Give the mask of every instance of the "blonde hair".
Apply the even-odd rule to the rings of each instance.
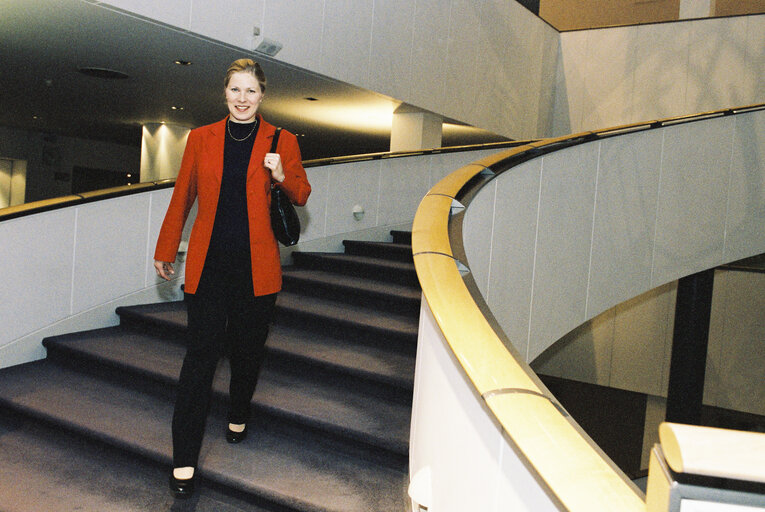
[[[240,72],[247,72],[254,76],[258,82],[262,93],[264,93],[266,88],[266,77],[260,65],[252,59],[244,58],[234,61],[228,68],[224,81],[224,88],[227,87],[233,74]]]

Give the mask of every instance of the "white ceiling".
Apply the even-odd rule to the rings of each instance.
[[[168,122],[194,127],[221,119],[226,113],[222,93],[222,79],[229,64],[237,58],[256,55],[249,52],[79,0],[1,0],[0,10],[0,126],[139,145],[142,124],[150,122]],[[256,56],[268,76],[268,86],[261,112],[271,122],[303,135],[301,145],[305,158],[388,151],[391,113],[401,105],[400,101],[311,73],[262,56]],[[444,131],[444,146],[505,140],[482,130],[447,125]],[[82,67],[97,67],[117,70],[129,75],[125,80],[107,80],[84,75],[76,71]],[[192,62],[188,67],[175,64],[178,59]]]

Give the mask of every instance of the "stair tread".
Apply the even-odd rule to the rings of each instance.
[[[282,436],[256,423],[245,441],[233,447],[223,440],[223,424],[208,429],[200,457],[199,473],[204,478],[259,494],[284,505],[306,510],[347,511],[400,510],[405,501],[404,493],[405,473],[343,456],[316,444],[303,442],[300,438]],[[47,360],[8,368],[0,373],[0,403],[73,430],[167,464],[171,461],[170,421],[173,407],[172,403],[71,370],[60,367]],[[327,496],[332,496],[332,503],[326,503]]]
[[[377,374],[391,380],[409,383],[414,383],[414,356],[360,343],[353,343],[326,335],[318,336],[314,333],[302,330],[277,321],[271,326],[267,347],[292,353],[310,359],[315,359],[339,366],[345,366],[352,361],[354,369],[373,374]],[[182,301],[171,302],[124,307],[119,309],[124,313],[128,311],[136,315],[148,317],[165,325],[180,330],[185,330],[187,325],[186,309]]]
[[[326,336],[320,336],[276,324],[271,330],[267,344],[271,350],[280,351],[340,368],[345,368],[349,371],[363,372],[373,378],[384,380],[412,389],[414,381],[415,356],[363,344],[355,344]]]
[[[102,444],[35,420],[1,415],[0,420],[0,472],[0,499],[4,512],[60,512],[65,511],[134,512],[170,510],[172,500],[166,485],[168,470],[157,464],[150,464],[123,451],[105,448]],[[242,499],[214,488],[201,486],[193,512],[273,512]]]
[[[418,328],[418,319],[409,315],[404,315],[395,313],[372,310],[361,305],[344,303],[313,297],[302,296],[284,290],[277,296],[277,308],[282,310],[302,312],[363,325],[369,327],[374,327],[398,333],[402,335],[409,336],[416,340]],[[279,314],[277,313],[276,322],[281,323]]]
[[[282,313],[296,312],[324,316],[328,318],[383,329],[404,336],[408,336],[416,340],[418,325],[418,319],[411,316],[387,312],[373,311],[358,305],[337,302],[315,297],[307,297],[286,291],[282,291],[277,298],[277,312],[275,320],[276,325],[289,325],[292,319]],[[180,301],[165,303],[144,304],[117,308],[118,314],[128,314],[150,319],[170,327],[185,329],[187,324],[184,302]]]
[[[401,258],[402,256],[406,258],[412,258],[412,248],[411,244],[398,243],[394,242],[365,241],[357,240],[345,240],[343,243],[347,253],[352,253],[358,250],[363,251],[373,251],[381,258]]]
[[[285,267],[283,274],[285,278],[290,278],[313,282],[319,282],[332,284],[339,287],[369,290],[381,294],[389,295],[409,300],[420,300],[421,296],[421,290],[417,287],[400,284],[384,282],[378,280],[319,270],[314,270],[302,269],[298,267]]]
[[[406,453],[408,445],[410,406],[367,395],[352,387],[342,386],[340,382],[323,382],[303,375],[287,374],[275,368],[266,357],[252,402],[257,406],[267,408],[292,418],[301,417],[336,431],[341,430],[366,441],[399,453]],[[131,332],[118,327],[65,335],[46,341],[46,346],[55,345],[77,353],[101,360],[141,376],[176,384],[185,350],[183,346],[165,341],[149,334]],[[227,396],[230,372],[226,361],[221,361],[213,385],[214,392],[221,397]]]
[[[379,267],[383,267],[399,271],[414,271],[414,263],[359,255],[352,255],[341,253],[305,252],[293,252],[293,257],[297,256],[299,258],[303,256],[341,263],[346,262],[352,262],[366,264]]]

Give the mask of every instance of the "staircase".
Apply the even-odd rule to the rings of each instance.
[[[213,403],[197,472],[199,482],[193,510],[246,510],[292,512],[397,512],[409,509],[406,494],[409,430],[420,295],[411,255],[410,234],[392,231],[393,243],[345,241],[345,254],[293,252],[294,266],[284,268],[284,289],[278,296],[276,317],[267,342],[267,356],[253,401],[253,421],[246,441],[230,446],[224,439],[229,369],[225,359],[219,366],[213,388]],[[77,510],[160,510],[172,503],[166,480],[171,466],[171,417],[177,380],[184,352],[185,308],[183,301],[117,308],[119,326],[44,339],[48,358],[0,371],[0,452],[26,454],[28,459],[14,464],[10,455],[0,457],[0,509],[7,512],[66,510],[61,492],[73,503],[78,503],[67,483],[85,489]],[[113,485],[141,491],[143,503],[129,496],[119,503]],[[69,479],[55,479],[64,470]],[[115,478],[111,470],[127,476]]]

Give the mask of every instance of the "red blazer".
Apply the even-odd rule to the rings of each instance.
[[[176,257],[184,226],[194,201],[198,200],[198,210],[190,237],[186,265],[185,292],[193,294],[197,290],[211,237],[222,179],[226,119],[195,129],[190,132],[171,200],[159,234],[154,258],[158,261],[174,262]],[[254,144],[247,172],[246,190],[254,294],[258,296],[279,292],[282,284],[279,249],[270,224],[270,172],[263,164],[265,155],[270,149],[275,127],[265,121],[258,115],[260,124]],[[293,203],[304,206],[311,191],[302,162],[296,136],[282,129],[277,151],[280,155],[286,180],[275,185],[282,188]]]

